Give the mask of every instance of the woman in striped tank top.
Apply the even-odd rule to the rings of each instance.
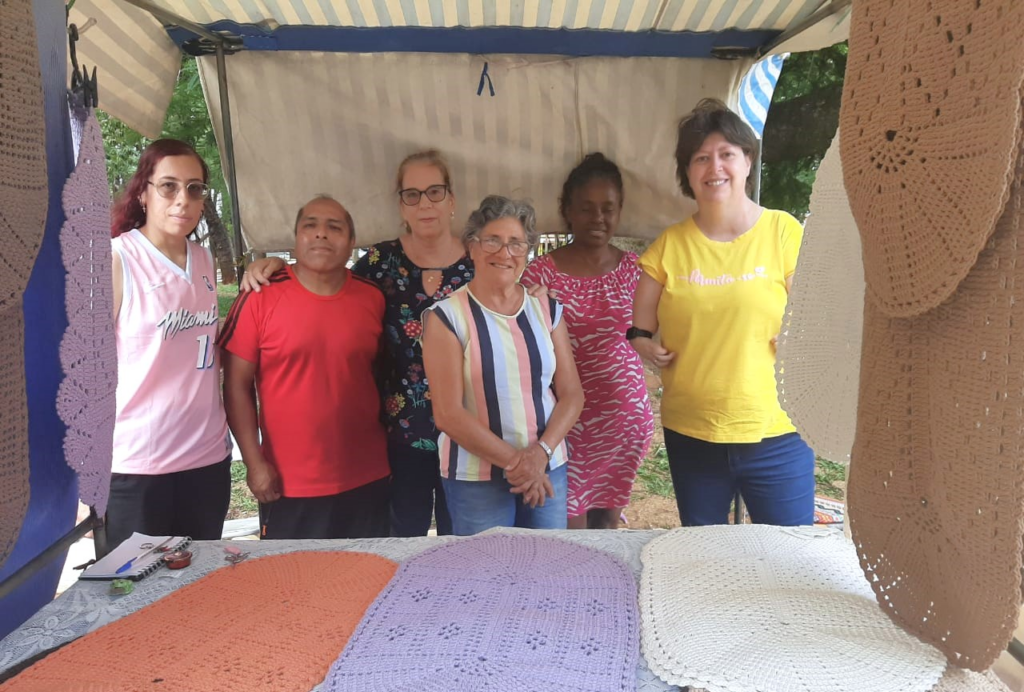
[[[218,318],[215,268],[210,251],[187,239],[199,224],[208,192],[206,165],[192,147],[178,140],[162,139],[146,147],[136,171],[114,209],[112,223],[114,320],[118,363],[111,488],[106,520],[106,541],[111,549],[136,531],[152,535],[186,535],[196,539],[220,539],[229,501],[231,448],[219,384],[220,365],[215,346]]]
[[[477,270],[471,282],[424,312],[423,352],[436,426],[440,429],[439,448],[442,480],[455,535],[470,535],[498,526],[566,528],[566,437],[582,410],[584,398],[560,304],[552,298],[531,297],[518,281],[525,267],[527,254],[537,239],[534,210],[529,204],[491,195],[471,214],[462,238]]]

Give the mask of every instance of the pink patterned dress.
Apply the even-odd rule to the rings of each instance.
[[[564,315],[586,399],[580,418],[567,437],[569,449],[568,478],[568,514],[572,517],[584,514],[591,509],[625,507],[629,501],[632,485],[653,436],[654,419],[645,384],[642,361],[623,336],[632,321],[633,296],[640,276],[636,253],[627,252],[613,272],[593,277],[570,276],[559,271],[549,256],[541,256],[529,264],[520,281],[525,285],[543,284],[564,307]]]

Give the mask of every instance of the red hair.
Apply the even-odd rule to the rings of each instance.
[[[157,140],[148,145],[141,155],[136,171],[112,209],[111,237],[115,237],[144,225],[146,221],[146,214],[142,207],[140,199],[150,178],[159,162],[164,158],[170,156],[194,156],[201,165],[204,183],[208,183],[209,172],[207,165],[191,145],[180,140],[166,138]]]

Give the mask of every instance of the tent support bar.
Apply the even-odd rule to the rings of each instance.
[[[852,0],[833,0],[828,5],[821,8],[798,23],[788,28],[759,50],[759,56],[766,55],[778,46],[803,32],[827,18],[834,15],[847,8],[852,4]]]
[[[40,553],[31,559],[14,572],[6,579],[0,583],[0,600],[4,599],[41,570],[52,564],[53,560],[84,536],[90,531],[101,527],[104,523],[97,516],[94,509],[90,507],[90,515],[79,524]]]
[[[148,0],[123,0],[149,13],[165,24],[179,26],[219,45],[226,40],[222,35],[211,31],[200,25],[185,19],[173,13],[154,4]]]
[[[1009,654],[1015,659],[1017,663],[1024,665],[1024,643],[1015,637],[1011,639],[1008,649]]]
[[[216,61],[223,136],[224,140],[223,147],[226,157],[227,169],[227,182],[231,198],[231,210],[235,244],[236,258],[235,262],[236,274],[236,281],[240,284],[244,270],[244,248],[241,227],[239,203],[231,119],[225,56],[225,48],[223,40],[216,43]]]
[[[752,198],[755,203],[760,204],[762,168],[762,159],[763,141],[758,139],[757,146],[757,150],[752,165],[751,173],[752,177]]]

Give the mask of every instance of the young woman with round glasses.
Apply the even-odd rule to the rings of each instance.
[[[207,166],[191,146],[178,140],[164,139],[151,143],[142,154],[137,169],[112,212],[112,248],[114,315],[118,366],[111,488],[106,520],[106,538],[111,549],[136,531],[152,535],[186,535],[196,539],[220,539],[229,501],[231,449],[219,385],[219,365],[214,345],[218,323],[215,264],[209,251],[187,239],[201,220],[207,190]]]

